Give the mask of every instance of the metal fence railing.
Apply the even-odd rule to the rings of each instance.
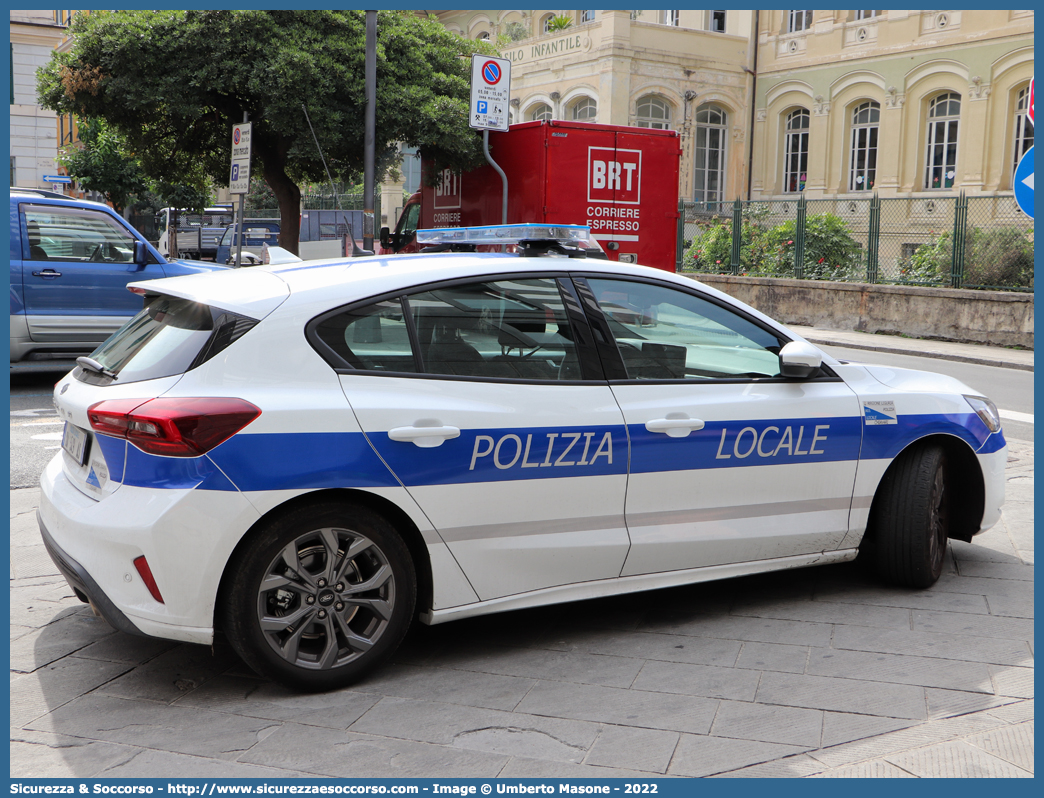
[[[1030,291],[1033,287],[1034,221],[1020,211],[1012,195],[967,198],[963,192],[957,196],[929,198],[804,199],[722,203],[715,206],[682,201],[679,208],[677,267],[679,271],[878,283]]]

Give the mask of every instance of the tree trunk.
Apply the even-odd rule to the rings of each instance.
[[[264,179],[273,192],[278,203],[280,212],[279,246],[297,255],[299,251],[301,194],[299,186],[287,176],[285,169],[287,161],[288,144],[280,138],[266,146],[265,140],[255,132],[255,151],[261,158]]]
[[[269,168],[266,161],[263,173],[265,179],[275,195],[280,211],[280,223],[279,246],[297,255],[299,250],[301,193],[298,185],[288,177],[282,168]]]

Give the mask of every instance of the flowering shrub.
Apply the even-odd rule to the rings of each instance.
[[[860,279],[862,267],[862,255],[860,246],[850,234],[847,223],[832,213],[806,217],[803,276],[807,279],[838,280]],[[796,221],[787,221],[764,232],[764,258],[761,270],[763,274],[780,277],[795,277],[794,257],[796,232]]]
[[[732,229],[731,223],[715,219],[713,223],[694,237],[685,259],[685,266],[698,271],[714,273],[727,273],[731,271]]]

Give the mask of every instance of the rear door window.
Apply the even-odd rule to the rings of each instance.
[[[332,365],[377,372],[421,373],[446,376],[499,380],[549,381],[582,379],[580,360],[563,299],[555,278],[535,278],[486,281],[448,285],[326,315],[310,325],[318,348]]]

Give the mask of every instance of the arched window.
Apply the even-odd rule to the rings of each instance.
[[[709,204],[724,202],[727,131],[727,114],[725,110],[713,104],[704,104],[697,109],[695,115],[694,182],[693,200]]]
[[[577,121],[588,120],[595,121],[597,117],[597,102],[593,99],[589,97],[583,97],[573,104],[571,110],[571,118]]]
[[[1014,124],[1013,170],[1012,174],[1014,178],[1014,173],[1022,157],[1033,145],[1034,135],[1034,125],[1028,121],[1027,113],[1029,100],[1029,85],[1019,91],[1017,97]]]
[[[540,25],[540,29],[542,33],[547,34],[551,32],[550,27],[554,18],[554,14],[549,14],[542,18]]]
[[[482,41],[490,41],[490,33],[485,31],[477,35],[477,40]]]
[[[662,98],[654,95],[648,95],[638,100],[636,108],[636,127],[663,129],[671,129],[671,104]]]
[[[953,187],[956,170],[958,133],[961,101],[961,95],[951,92],[940,95],[932,100],[929,106],[927,125],[927,145],[924,189],[944,189]]]
[[[660,13],[662,14],[661,19],[662,24],[673,26],[679,26],[680,22],[680,10],[665,10]]]
[[[799,192],[804,189],[807,177],[810,114],[807,109],[797,109],[789,114],[786,119],[784,157],[784,175],[783,188],[784,192]]]
[[[880,114],[880,107],[877,102],[867,101],[857,106],[853,111],[851,121],[849,180],[849,191],[871,190],[875,185],[877,152]]]
[[[595,18],[595,10],[582,10],[578,12],[578,23],[583,24],[593,22]]]
[[[528,119],[532,121],[551,120],[553,112],[551,106],[545,103],[536,103],[527,110]]]
[[[787,33],[793,33],[805,30],[811,27],[813,10],[789,10],[787,19]]]

